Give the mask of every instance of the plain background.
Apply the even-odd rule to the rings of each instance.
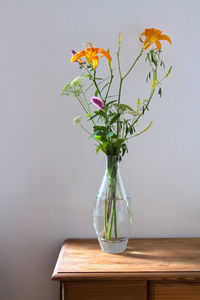
[[[200,61],[199,57],[200,37],[200,2],[193,0],[188,1],[168,0],[137,1],[129,0],[74,1],[62,0],[0,0],[0,74],[1,96],[0,119],[1,142],[0,151],[1,162],[0,213],[0,291],[2,300],[49,300],[58,299],[58,285],[50,279],[62,241],[70,237],[95,237],[92,220],[93,203],[103,174],[105,165],[104,156],[93,151],[93,146],[82,131],[73,127],[72,120],[80,111],[79,105],[70,97],[60,97],[61,90],[64,84],[78,75],[77,64],[70,64],[71,49],[82,50],[84,44],[91,42],[98,47],[109,48],[114,58],[117,47],[118,33],[122,32],[123,42],[121,56],[124,72],[141,47],[138,37],[145,27],[154,27],[162,30],[171,37],[173,45],[163,42],[163,54],[168,65],[173,63],[173,72],[163,85],[163,98],[156,96],[146,117],[146,122],[153,119],[154,125],[150,131],[129,143],[129,153],[124,160],[121,167],[123,176],[133,201],[134,212],[133,237],[200,237],[200,193],[199,189],[200,167],[200,131],[199,120],[200,108],[199,89]],[[142,58],[132,75],[126,81],[122,99],[134,106],[138,97],[148,95],[149,87],[145,82],[147,69]],[[105,58],[100,61],[100,68],[106,65]]]

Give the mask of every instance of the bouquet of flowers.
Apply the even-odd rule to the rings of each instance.
[[[119,86],[117,92],[111,94],[111,88],[115,74],[112,64],[112,56],[109,49],[96,48],[89,42],[85,50],[78,52],[72,50],[72,55],[71,62],[76,64],[80,71],[80,75],[70,82],[66,84],[62,91],[62,95],[72,95],[80,104],[87,124],[92,123],[89,129],[83,122],[83,116],[80,115],[74,118],[73,122],[75,126],[80,126],[88,135],[89,139],[92,139],[96,148],[96,152],[102,151],[107,156],[106,187],[100,189],[100,191],[104,190],[104,223],[103,228],[97,230],[99,236],[107,241],[115,240],[119,240],[117,221],[117,211],[116,206],[118,181],[117,172],[117,164],[128,151],[128,141],[146,132],[152,126],[153,121],[140,131],[137,126],[140,120],[149,109],[152,98],[157,91],[160,97],[162,96],[162,89],[161,87],[163,80],[167,78],[172,70],[172,65],[164,75],[160,78],[158,73],[159,69],[165,69],[165,64],[161,57],[161,40],[168,41],[171,45],[171,38],[155,28],[145,29],[145,30],[140,36],[140,40],[143,45],[139,54],[132,62],[129,69],[124,73],[122,72],[120,56],[122,37],[119,33],[118,49],[116,54],[117,62],[117,78],[119,81]],[[138,97],[134,106],[121,102],[121,95],[124,81],[131,72],[144,53],[146,54],[145,62],[149,65],[149,70],[146,77],[146,82],[151,81],[149,96],[142,100]],[[97,69],[99,65],[99,59],[104,57],[107,59],[109,74],[102,77],[97,76]],[[125,202],[130,221],[132,219],[127,201]],[[126,198],[121,192],[117,198]],[[87,96],[90,92],[90,97]],[[157,47],[150,47],[155,45]]]

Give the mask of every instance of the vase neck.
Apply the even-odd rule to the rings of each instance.
[[[114,156],[107,155],[106,158],[106,169],[109,170],[107,169],[112,169],[119,170],[119,157],[116,155],[112,155]]]

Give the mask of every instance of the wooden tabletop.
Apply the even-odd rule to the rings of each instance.
[[[156,276],[169,273],[177,276],[179,272],[190,274],[189,272],[197,272],[194,274],[200,275],[200,238],[184,239],[177,239],[173,238],[167,239],[162,238],[160,239],[130,239],[126,251],[121,254],[109,254],[101,251],[97,239],[69,239],[63,244],[52,278],[54,280],[68,280],[71,278],[80,278],[94,275],[99,277],[106,274],[106,276],[113,276],[121,274],[141,275],[148,276],[149,272]]]

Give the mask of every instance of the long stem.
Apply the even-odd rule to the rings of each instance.
[[[83,96],[87,106],[89,114],[90,112],[91,114],[91,111],[89,105],[85,96],[84,92],[82,92]],[[94,126],[96,125],[93,119],[92,118],[92,122]]]
[[[128,71],[123,77],[124,80],[131,71],[132,70],[139,59],[141,57],[144,50],[144,48],[142,48],[142,49],[138,56],[135,60],[134,62]]]
[[[105,101],[102,96],[99,88],[96,81],[96,70],[94,70],[93,79],[92,79],[94,83],[99,95],[101,99],[104,103],[105,105]]]
[[[112,194],[110,195],[109,196],[111,202],[111,206],[110,210],[111,210],[110,220],[108,236],[108,240],[110,240],[112,235],[113,222],[114,220],[114,235],[116,240],[118,238],[117,229],[117,220],[116,201],[116,197],[117,179],[117,162],[118,164],[116,157],[113,157],[108,160],[108,175],[109,183],[108,187]]]
[[[121,97],[121,93],[123,81],[128,75],[132,70],[139,59],[142,56],[144,49],[143,47],[142,49],[137,57],[130,68],[124,76],[122,76],[120,62],[120,58],[119,58],[121,46],[121,42],[119,42],[119,47],[117,53],[118,68],[120,77],[120,82],[118,96],[118,107],[117,111],[119,114],[119,106]],[[117,125],[117,136],[119,137],[120,128],[119,124],[119,120],[118,118]]]
[[[105,233],[105,239],[107,239],[108,229],[108,202],[107,201],[109,200],[105,199],[105,214],[104,221],[105,231],[104,229]]]
[[[88,112],[83,103],[82,102],[80,97],[76,96],[76,97],[78,100],[83,109],[86,113],[87,115],[88,113]]]
[[[121,33],[119,36],[119,47],[117,53],[118,70],[119,71],[120,81],[118,96],[118,104],[117,113],[119,113],[119,107],[121,96],[121,92],[123,80],[122,73],[121,74],[120,58],[119,58],[121,47]],[[119,138],[119,130],[120,132],[119,124],[119,120],[118,118],[117,125],[117,135]]]
[[[148,108],[149,105],[154,94],[156,89],[156,86],[154,86],[154,88],[153,86],[148,100],[143,110],[143,113],[139,115],[133,123],[132,125],[134,126],[138,121],[144,113]],[[155,69],[154,73],[154,77],[157,78],[157,69]]]
[[[113,220],[114,209],[112,206],[112,211],[110,220],[109,233],[108,239],[109,239],[110,241],[112,232]],[[114,206],[114,201],[113,204]]]
[[[110,73],[110,80],[107,91],[105,98],[105,103],[106,101],[106,100],[108,96],[112,82],[114,76],[113,73],[110,61],[109,63]]]
[[[83,91],[82,94],[88,109],[88,112],[91,113],[90,108],[85,95]]]
[[[117,113],[119,113],[119,107],[121,96],[121,92],[123,80],[123,78],[120,78],[119,92],[118,97],[118,106]],[[117,135],[119,138],[119,133],[120,129],[119,124],[119,120],[118,118],[117,125]]]
[[[116,203],[116,197],[115,197],[113,205],[114,213],[114,224],[115,238],[116,240],[118,238],[117,233],[117,218]]]
[[[130,223],[132,224],[133,220],[132,222],[132,217],[131,212],[129,208],[129,204],[127,199],[126,196],[124,200],[123,194],[126,194],[124,193],[126,192],[121,190],[120,182],[120,178],[117,174],[117,184],[119,191],[121,199],[125,201],[127,208],[129,216]]]
[[[88,134],[91,135],[91,133],[79,122],[80,127]]]

